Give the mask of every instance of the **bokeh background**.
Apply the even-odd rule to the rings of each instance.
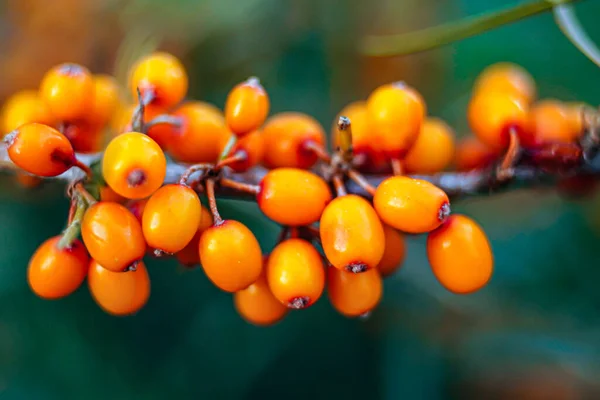
[[[46,183],[35,189],[23,189],[7,176],[0,177],[0,399],[282,399],[330,398],[417,399],[580,399],[600,397],[600,226],[599,195],[578,199],[563,198],[552,190],[528,190],[456,202],[453,208],[478,220],[490,237],[497,262],[491,285],[471,296],[450,295],[436,282],[427,263],[423,239],[410,239],[408,258],[400,271],[386,281],[383,303],[367,320],[343,318],[334,312],[325,297],[309,310],[293,313],[275,327],[259,328],[246,324],[234,311],[231,296],[216,289],[199,270],[186,272],[170,261],[149,261],[153,292],[147,306],[133,318],[108,317],[93,302],[85,286],[68,298],[53,302],[37,299],[26,286],[26,268],[30,255],[43,240],[63,230],[68,207],[61,184]],[[365,35],[405,32],[516,3],[503,0],[355,0],[1,0],[0,5],[0,101],[16,90],[36,87],[45,70],[62,61],[80,62],[95,72],[113,73],[122,78],[127,64],[144,52],[160,47],[181,56],[190,73],[190,95],[222,106],[229,88],[251,75],[258,75],[272,98],[272,112],[296,110],[312,114],[327,127],[344,104],[364,98],[376,85],[403,79],[424,93],[431,114],[447,119],[461,136],[467,133],[465,110],[473,80],[483,67],[498,61],[513,61],[527,68],[537,79],[541,96],[599,104],[600,71],[564,38],[548,13],[433,51],[408,57],[368,58],[357,53],[357,42]],[[265,251],[273,247],[278,231],[251,203],[221,202],[222,215],[242,220],[255,231]],[[592,38],[600,43],[600,1],[588,0],[574,6]]]

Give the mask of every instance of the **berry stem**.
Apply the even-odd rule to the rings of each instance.
[[[304,142],[304,149],[310,151],[314,152],[317,156],[320,159],[326,163],[330,163],[331,161],[331,157],[324,147],[318,143],[312,140],[311,140]]]
[[[181,127],[183,122],[181,118],[167,114],[163,114],[156,117],[147,123],[143,125],[144,134],[151,128],[158,125],[170,125],[176,127]]]
[[[209,163],[203,163],[199,164],[196,164],[191,166],[186,169],[184,173],[180,175],[179,183],[182,185],[187,185],[187,181],[188,181],[191,175],[199,171],[203,171],[203,172],[214,169],[214,165]]]
[[[376,191],[376,187],[375,187],[369,183],[367,179],[361,174],[357,171],[353,169],[349,169],[347,173],[348,177],[368,193],[369,195],[374,196]]]
[[[79,182],[74,185],[74,192],[79,194],[87,204],[89,206],[90,206],[96,203],[98,201],[86,190],[81,182]]]
[[[340,116],[337,123],[338,148],[337,150],[342,157],[346,162],[351,162],[353,154],[351,121],[348,117]]]
[[[215,181],[212,179],[208,179],[206,182],[206,194],[208,199],[209,205],[210,210],[212,214],[214,223],[212,225],[217,226],[223,224],[223,220],[219,213],[216,201],[215,190]]]
[[[393,174],[397,176],[403,175],[403,168],[401,160],[394,158],[392,160],[391,158],[391,163]]]
[[[228,140],[221,153],[219,156],[217,165],[221,165],[223,160],[224,161],[227,157],[228,158],[229,154],[233,148],[237,141],[237,136],[235,135],[231,135]],[[223,164],[226,165],[228,164]]]
[[[335,174],[332,178],[332,181],[336,191],[337,196],[339,197],[347,195],[347,190],[345,186],[342,178],[339,174]]]
[[[242,162],[247,160],[248,158],[246,151],[240,150],[233,154],[233,155],[226,157],[222,159],[216,164],[215,169],[221,169],[224,167],[234,163],[242,161]]]
[[[496,174],[497,179],[501,181],[505,181],[510,179],[513,177],[514,173],[513,167],[519,155],[520,151],[519,141],[518,136],[515,130],[511,129],[509,133],[509,145],[507,150],[500,164],[497,169]]]
[[[76,158],[73,166],[78,168],[82,170],[86,175],[87,178],[90,179],[93,177],[93,172],[91,168],[87,165]]]
[[[67,227],[63,232],[62,236],[57,245],[60,250],[70,247],[75,239],[77,239],[80,234],[81,224],[84,215],[87,208],[87,204],[81,197],[79,194],[75,194],[75,208],[71,219],[70,215],[70,220]]]
[[[235,181],[231,179],[225,178],[220,178],[220,184],[227,187],[243,192],[249,193],[254,195],[258,195],[260,191],[260,186],[252,184]]]

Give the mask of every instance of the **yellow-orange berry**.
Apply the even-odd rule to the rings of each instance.
[[[576,141],[583,132],[573,121],[572,111],[563,103],[557,100],[547,99],[536,103],[530,108],[529,115],[529,128],[526,135],[521,136],[522,142],[524,146],[534,146],[546,143],[572,143]]]
[[[111,121],[121,100],[120,88],[115,78],[108,75],[95,75],[93,78],[94,87],[92,107],[88,117],[91,124],[101,126]]]
[[[383,226],[377,214],[369,202],[363,198],[356,195],[344,195],[331,201],[324,210],[320,219],[320,236],[323,249],[328,261],[336,268],[354,272],[362,272],[376,267],[381,260],[385,249],[385,238]]]
[[[268,285],[264,274],[262,274],[257,281],[252,284],[247,288],[239,291],[234,294],[234,305],[238,313],[249,323],[259,326],[263,326],[272,325],[281,320],[288,313],[288,308],[279,301],[272,293]]]
[[[145,207],[142,219],[142,224],[144,236],[148,245],[155,249],[158,249],[167,253],[175,253],[181,250],[191,241],[198,229],[201,216],[201,204],[196,192],[187,186],[179,184],[171,184],[160,187],[150,198]]]
[[[406,245],[404,235],[392,227],[384,224],[385,244],[385,250],[382,258],[377,267],[378,270],[383,277],[391,275],[399,269],[406,256]]]
[[[393,176],[385,180],[378,186],[373,199],[375,209],[383,222],[401,231],[415,234],[428,232],[438,227],[448,216],[450,212],[450,204],[447,194],[441,189],[427,181],[403,176]]]
[[[148,196],[155,192],[163,183],[166,173],[166,158],[160,146],[153,140],[144,134],[136,132],[128,132],[113,138],[105,150],[102,162],[102,173],[107,184],[117,193],[124,197],[131,199],[140,199]]]
[[[325,274],[321,257],[316,249],[308,242],[302,239],[292,238],[282,242],[275,247],[269,257],[267,263],[266,277],[270,289],[274,296],[283,304],[292,309],[301,309],[309,307],[315,303],[321,296],[325,285]]]
[[[0,116],[0,137],[7,133],[12,131],[20,127],[25,124],[34,122],[42,124],[51,125],[55,122],[50,110],[43,100],[39,96],[37,91],[31,90],[24,90],[16,93],[9,97],[4,104]]]
[[[305,170],[293,168],[277,168],[267,173],[260,183],[260,191],[257,196],[257,202],[261,210],[268,217],[279,224],[291,226],[308,225],[318,221],[323,211],[332,198],[331,191],[328,185],[320,176]],[[301,202],[302,206],[298,207]]]
[[[244,159],[228,164],[228,166],[237,172],[243,172],[261,163],[264,155],[264,138],[260,130],[256,130],[238,139],[229,154],[232,155],[243,155]],[[225,139],[221,149],[224,149],[230,136],[229,134],[226,141]]]
[[[127,199],[122,196],[121,196],[108,186],[103,184],[100,188],[99,192],[100,196],[100,200],[104,202],[113,202],[123,204]]]
[[[437,118],[430,117],[425,119],[422,125],[420,134],[404,159],[403,165],[407,172],[414,173],[431,174],[439,172],[445,169],[451,162],[453,158],[455,146],[454,141],[454,131],[445,122]]]
[[[66,63],[54,67],[47,72],[42,79],[40,86],[40,96],[50,109],[53,115],[58,119],[62,121],[72,121],[87,118],[90,114],[94,97],[94,83],[90,71],[86,68],[80,65],[71,63]]]
[[[466,294],[474,292],[486,285],[491,278],[493,271],[493,256],[490,244],[485,234],[479,225],[471,219],[463,215],[452,215],[444,224],[427,236],[427,254],[434,274],[440,283],[449,291],[459,294]]]
[[[247,80],[235,86],[230,92],[227,98],[224,111],[227,124],[230,130],[239,137],[243,136],[259,128],[264,122],[268,116],[270,105],[269,97],[257,78],[252,77]]]
[[[523,98],[528,102],[534,101],[536,94],[536,86],[533,77],[522,67],[512,63],[504,62],[500,62],[487,67],[479,75],[474,85],[474,92],[484,92],[488,93],[492,92],[513,94]]]
[[[200,239],[199,250],[201,265],[209,279],[219,288],[227,292],[235,292],[245,288],[256,281],[262,272],[262,254],[260,246],[254,234],[243,224],[234,220],[226,220],[205,230]]]
[[[499,156],[498,150],[483,144],[476,136],[468,136],[459,141],[456,147],[454,161],[454,165],[457,171],[464,172],[487,167],[497,160]]]
[[[367,113],[369,127],[372,131],[378,147],[390,158],[403,158],[417,139],[420,132],[421,126],[426,114],[426,105],[421,95],[413,88],[402,82],[383,85],[373,91],[367,101]]]
[[[148,301],[150,294],[150,279],[144,262],[139,262],[135,270],[124,272],[115,272],[105,268],[93,259],[89,266],[88,279],[88,284],[91,295],[97,304],[106,312],[112,315],[119,316],[126,316],[134,314],[140,310]]]
[[[327,290],[330,301],[333,307],[342,314],[349,317],[355,317],[363,315],[374,309],[381,300],[383,289],[383,284],[380,272],[375,268],[360,274],[356,274],[334,268],[329,268],[327,272]]]
[[[205,207],[201,205],[200,221],[197,230],[192,239],[184,248],[176,253],[176,257],[179,263],[187,267],[191,267],[200,264],[199,249],[199,243],[202,233],[213,225],[213,219],[209,210]]]
[[[62,132],[69,140],[74,149],[78,153],[93,153],[101,151],[104,144],[104,132],[101,126],[94,125],[81,121],[75,123],[69,123],[63,124]]]

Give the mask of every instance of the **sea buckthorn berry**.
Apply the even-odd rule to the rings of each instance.
[[[140,310],[147,302],[149,298],[151,286],[149,277],[146,266],[142,261],[138,263],[135,270],[124,272],[115,272],[105,268],[96,261],[92,260],[89,266],[88,279],[88,284],[91,295],[97,304],[106,312],[112,315],[119,316],[126,316],[134,314]]]
[[[269,257],[267,263],[266,277],[270,289],[274,296],[283,304],[292,309],[303,309],[312,305],[321,297],[325,284],[325,275],[323,263],[317,250],[308,242],[302,239],[292,238],[282,242],[275,247]]]
[[[550,99],[546,99],[536,103],[530,108],[529,117],[529,128],[526,135],[521,136],[523,145],[531,147],[545,143],[572,143],[576,141],[583,132],[580,130],[573,129],[577,127],[573,122],[571,113],[566,105],[559,101]]]
[[[187,186],[179,184],[170,184],[160,188],[151,196],[147,203],[143,214],[142,223],[144,236],[148,245],[155,249],[161,250],[167,253],[175,253],[181,250],[191,241],[198,229],[201,216],[201,205],[199,197],[194,190]]]
[[[421,95],[413,88],[401,82],[381,86],[373,91],[367,100],[368,124],[378,145],[389,158],[403,158],[419,136],[421,126],[426,114],[426,105]]]
[[[246,288],[257,280],[262,270],[262,253],[259,243],[253,233],[243,224],[234,220],[226,220],[209,228],[201,235],[199,246],[199,253],[201,265],[209,279],[219,288],[227,292],[235,292]]]
[[[65,121],[71,121],[83,119],[89,116],[92,109],[94,97],[94,84],[92,76],[88,69],[78,64],[66,63],[54,67],[48,71],[42,79],[40,86],[40,96],[50,109],[53,115],[60,120]]]
[[[48,125],[52,125],[55,121],[48,107],[39,96],[37,91],[29,90],[24,90],[14,94],[5,101],[0,116],[0,137],[7,133],[12,131],[20,127],[25,124],[34,122]]]
[[[257,196],[257,202],[262,212],[268,217],[281,225],[294,226],[308,225],[318,221],[325,208],[332,198],[331,191],[326,182],[319,176],[311,172],[294,168],[278,168],[268,172],[260,183],[260,191]],[[301,201],[302,207],[298,206]]]
[[[265,90],[257,78],[252,77],[247,80],[235,86],[230,92],[226,101],[225,108],[225,116],[227,125],[232,132],[238,136],[243,136],[259,128],[265,121],[268,115],[270,106],[269,98]]]
[[[104,202],[113,202],[123,204],[127,199],[122,196],[121,196],[114,191],[110,186],[105,185],[101,185],[99,190],[100,200]]]
[[[268,285],[264,274],[262,274],[256,282],[252,284],[247,288],[237,292],[234,295],[234,305],[240,316],[250,323],[259,326],[263,326],[272,325],[281,320],[288,313],[288,308],[279,301],[272,293]]]
[[[100,263],[103,267],[116,272],[121,272],[142,259],[146,250],[146,245],[140,223],[132,213],[124,206],[114,202],[99,202],[92,205],[86,212],[82,221],[81,232],[84,243],[91,257]]]
[[[72,145],[66,137],[55,129],[43,124],[35,123],[29,123],[22,126],[5,137],[5,141],[8,143],[7,148],[8,155],[15,165],[30,173],[38,176],[49,177],[60,175],[66,171],[74,165],[76,161],[75,154]]]
[[[524,98],[526,102],[530,102],[534,100],[536,96],[536,85],[532,76],[523,68],[512,63],[502,62],[489,66],[482,71],[475,82],[474,87],[474,92],[484,92],[509,93]]]
[[[56,236],[45,241],[35,252],[30,260],[27,273],[28,277],[28,283],[33,292],[39,297],[47,299],[57,299],[67,296],[75,291],[83,282],[87,273],[89,263],[89,259],[84,246],[79,240],[74,240],[70,246],[60,249],[58,246],[61,236]]]
[[[490,244],[485,234],[479,225],[471,219],[463,215],[451,215],[444,224],[427,236],[427,250],[428,258],[434,274],[440,283],[449,291],[459,294],[467,294],[477,291],[487,284],[493,274],[493,256]]]
[[[452,162],[455,147],[454,142],[454,131],[445,122],[437,118],[429,117],[423,123],[420,134],[404,159],[404,166],[407,172],[429,174],[437,173],[445,169]]]
[[[506,93],[487,92],[483,92],[473,96],[468,106],[468,122],[474,134],[485,144],[495,149],[502,150],[508,146],[511,129],[520,135],[523,135],[528,126],[528,109],[527,104],[522,97]]]
[[[241,153],[245,154],[245,159],[228,164],[228,166],[237,172],[244,172],[253,167],[261,163],[264,155],[264,138],[260,130],[256,130],[237,140],[230,153],[228,154],[233,155]],[[226,140],[222,147],[223,149],[225,146],[227,141]]]
[[[124,197],[131,199],[138,199],[146,197],[155,192],[163,183],[166,173],[166,158],[160,146],[153,140],[144,134],[136,132],[128,132],[113,138],[105,150],[102,162],[102,173],[107,184],[117,193]]]
[[[349,317],[355,317],[363,315],[373,310],[378,304],[382,296],[383,288],[383,284],[380,272],[375,268],[360,274],[356,274],[334,268],[328,268],[327,275],[327,288],[328,296],[333,307],[340,313]]]
[[[107,75],[96,75],[93,77],[94,89],[94,94],[92,106],[89,116],[89,121],[94,125],[98,125],[102,126],[111,120],[120,102],[121,98],[119,85],[114,77]]]
[[[173,113],[173,116],[181,119],[181,125],[177,127],[172,127],[172,135],[169,141],[168,147],[169,151],[173,157],[180,161],[188,163],[216,162],[222,149],[224,142],[231,134],[226,127],[225,120],[221,113],[213,106],[207,103],[193,101],[186,103]]]
[[[464,172],[488,167],[498,159],[500,153],[495,149],[483,144],[476,136],[469,136],[460,140],[457,145],[456,148],[454,160],[454,165],[457,171]]]
[[[320,221],[320,236],[324,252],[329,262],[336,268],[357,273],[376,267],[381,260],[385,249],[385,238],[383,226],[376,212],[368,201],[356,195],[345,195],[334,199],[327,206],[323,212]]]
[[[443,223],[450,213],[450,204],[447,194],[441,189],[427,181],[403,176],[393,176],[383,181],[377,188],[373,200],[374,206],[383,222],[403,232],[416,234],[429,232]]]
[[[151,96],[152,100],[149,104],[167,109],[176,105],[184,99],[188,89],[188,77],[184,67],[178,59],[170,54],[162,52],[156,52],[142,58],[131,68],[129,79],[129,87],[134,98],[138,99],[138,88],[143,96],[141,97]]]
[[[263,162],[268,168],[288,167],[308,169],[314,165],[318,159],[317,155],[306,147],[307,144],[312,143],[324,146],[325,140],[325,133],[323,127],[313,118],[303,113],[291,112],[284,112],[269,118],[263,128],[263,134],[265,145],[265,150]]]
[[[184,248],[176,253],[176,257],[179,263],[187,267],[191,267],[200,264],[199,249],[199,243],[202,233],[213,225],[213,219],[209,210],[205,207],[201,205],[200,221],[197,230],[192,239]]]
[[[71,143],[74,149],[78,153],[93,153],[98,152],[102,149],[104,142],[104,132],[100,126],[90,125],[89,123],[79,122],[75,124],[71,123],[64,124],[62,129],[63,133]]]
[[[568,119],[571,124],[571,129],[573,132],[577,132],[577,135],[580,136],[584,130],[585,126],[584,115],[584,111],[587,109],[594,109],[589,106],[583,103],[568,103],[564,106],[567,108]]]
[[[385,244],[385,250],[382,258],[377,267],[378,270],[383,277],[391,275],[399,269],[406,256],[406,245],[404,235],[392,227],[384,224]]]

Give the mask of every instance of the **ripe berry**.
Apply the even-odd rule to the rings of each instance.
[[[88,69],[78,64],[67,63],[56,66],[49,70],[42,79],[40,86],[40,95],[42,99],[48,106],[55,117],[62,121],[71,121],[83,119],[89,116],[92,108],[94,97],[94,84],[92,76]]]
[[[76,124],[72,123],[64,124],[62,131],[63,133],[71,143],[74,149],[78,153],[93,153],[101,151],[104,144],[104,132],[102,126],[94,125],[84,122],[77,122]]]
[[[399,269],[406,256],[406,245],[404,235],[389,225],[384,225],[385,243],[385,250],[382,258],[377,267],[377,269],[383,278],[384,277],[391,275]]]
[[[372,91],[367,101],[368,124],[378,145],[388,157],[400,159],[405,156],[408,151],[417,139],[420,132],[421,126],[426,114],[426,105],[421,95],[414,89],[402,82],[384,85]]]
[[[100,200],[104,202],[113,202],[123,204],[127,199],[123,197],[116,193],[113,189],[106,185],[102,185],[99,190]]]
[[[356,317],[367,313],[374,309],[381,300],[383,289],[383,283],[379,271],[375,268],[360,274],[356,274],[334,268],[328,268],[327,275],[327,290],[330,301],[333,307],[342,314],[349,317]]]
[[[0,137],[7,133],[12,131],[20,127],[25,124],[34,122],[42,124],[51,125],[55,122],[53,116],[48,107],[39,96],[37,91],[29,90],[24,90],[14,94],[7,99],[2,108],[0,116]]]
[[[265,149],[263,163],[269,168],[287,167],[308,169],[314,165],[318,159],[316,154],[305,146],[310,143],[315,143],[323,146],[325,142],[325,133],[321,125],[312,117],[302,113],[292,112],[284,112],[276,115],[268,119],[263,128],[263,134],[265,145]]]
[[[76,240],[68,247],[61,249],[57,246],[62,236],[56,236],[45,241],[35,252],[30,260],[27,273],[29,286],[36,295],[42,298],[49,299],[57,299],[67,296],[75,291],[83,282],[87,273],[89,259],[84,246],[79,240]]]
[[[213,219],[211,214],[208,209],[201,205],[200,221],[197,230],[192,239],[183,249],[176,253],[176,257],[179,263],[187,267],[191,267],[200,264],[199,250],[199,243],[202,233],[213,225]]]
[[[138,199],[146,197],[155,192],[162,184],[166,174],[166,158],[160,146],[154,141],[142,133],[128,132],[113,138],[105,150],[102,162],[102,173],[107,184],[117,193],[124,197],[131,199]]]
[[[252,77],[247,80],[235,86],[230,92],[226,101],[224,112],[227,124],[230,130],[239,137],[243,136],[261,127],[268,115],[270,106],[269,98],[265,90],[257,78]]]
[[[46,125],[35,123],[29,123],[22,126],[4,138],[8,142],[7,149],[8,155],[14,164],[26,171],[32,174],[45,177],[52,177],[62,174],[74,165],[76,161],[75,154],[72,146],[68,139],[57,130]]]
[[[407,172],[415,173],[430,174],[436,173],[445,169],[452,161],[454,154],[454,131],[445,122],[437,118],[430,117],[425,119],[421,128],[421,131],[416,141],[409,151],[404,160],[404,166]]]
[[[140,223],[130,211],[120,204],[109,202],[99,202],[92,205],[85,213],[82,223],[81,230],[83,241],[92,258],[99,262],[104,267],[112,271],[121,272],[143,258],[146,249],[146,245]]]
[[[572,113],[566,105],[556,100],[547,99],[537,103],[530,108],[529,115],[529,128],[526,135],[522,135],[521,138],[524,146],[534,146],[546,143],[572,143],[576,141],[583,132],[581,129],[577,129],[577,125],[573,123],[573,117]]]
[[[265,326],[274,324],[279,321],[287,314],[288,308],[279,301],[272,293],[268,285],[264,274],[262,274],[256,282],[252,284],[247,288],[239,291],[234,294],[234,305],[238,313],[249,323],[259,326]]]
[[[178,59],[170,54],[162,52],[155,52],[140,59],[131,69],[129,77],[129,87],[134,98],[138,99],[138,88],[143,96],[141,97],[151,96],[152,100],[149,104],[165,109],[175,106],[183,100],[188,90],[188,77],[184,67]]]
[[[358,273],[377,266],[382,258],[385,248],[385,237],[382,224],[376,212],[368,201],[356,195],[346,195],[336,198],[328,204],[322,214],[320,221],[320,236],[324,253],[331,264],[337,268]]]
[[[103,267],[96,261],[92,260],[89,267],[88,278],[88,284],[90,292],[96,303],[107,313],[117,316],[125,316],[134,314],[140,310],[148,301],[150,294],[150,279],[145,264],[139,261],[135,270],[126,272],[115,272]]]
[[[536,95],[536,86],[533,77],[523,68],[515,64],[504,62],[491,65],[481,72],[474,85],[474,91],[479,92],[491,92],[512,94],[525,99],[528,103],[534,100]]]
[[[254,234],[243,224],[234,220],[225,220],[221,224],[213,226],[204,231],[199,241],[199,253],[201,264],[208,278],[218,287],[227,292],[235,292],[245,288],[256,281],[262,272],[262,254],[260,246]]]
[[[428,232],[438,227],[448,216],[450,212],[450,205],[448,197],[444,191],[427,181],[403,176],[393,176],[385,180],[378,186],[373,199],[374,206],[383,222],[401,231],[415,234]]]
[[[237,172],[244,172],[262,162],[264,153],[264,138],[260,130],[256,130],[237,140],[230,153],[228,154],[232,155],[242,153],[247,157],[244,160],[238,161],[228,164],[228,166]],[[224,148],[228,140],[230,135],[226,139],[220,148]]]
[[[474,134],[485,144],[495,149],[501,150],[508,147],[510,131],[514,130],[521,135],[526,131],[528,124],[528,109],[527,104],[522,98],[512,94],[491,92],[483,92],[473,96],[468,107],[468,118],[469,124]]]
[[[220,154],[225,140],[229,137],[230,133],[226,127],[224,118],[220,112],[213,106],[207,103],[199,102],[187,102],[172,114],[173,116],[181,119],[181,126],[172,128],[172,135],[169,141],[168,146],[169,151],[174,158],[180,161],[187,163],[216,162]]]
[[[191,241],[198,229],[201,216],[201,204],[196,192],[189,187],[179,184],[170,184],[160,188],[151,196],[146,205],[143,215],[142,224],[144,236],[148,245],[153,248],[161,250],[167,253],[175,253],[181,250]]]
[[[317,250],[308,242],[301,239],[294,238],[283,241],[274,248],[268,259],[266,276],[269,287],[274,296],[283,304],[292,309],[302,309],[311,306],[320,298],[325,286],[325,275],[321,258]]]
[[[449,291],[459,294],[467,294],[477,291],[487,284],[493,274],[493,256],[489,241],[480,226],[471,219],[463,215],[451,215],[444,224],[427,236],[427,254],[434,274],[440,283]]]
[[[331,191],[326,182],[319,176],[311,172],[294,168],[278,168],[268,172],[262,180],[260,186],[260,191],[257,196],[257,202],[262,212],[268,217],[281,225],[294,226],[308,225],[318,221],[325,208],[332,198]],[[298,199],[302,199],[302,207],[298,207]]]
[[[459,141],[456,147],[454,162],[455,169],[462,172],[485,168],[489,166],[497,160],[499,155],[498,151],[484,144],[475,136],[468,136]]]
[[[111,120],[120,102],[120,88],[115,78],[108,75],[97,75],[93,77],[94,87],[94,93],[92,107],[89,116],[90,123],[97,126],[102,126]]]

